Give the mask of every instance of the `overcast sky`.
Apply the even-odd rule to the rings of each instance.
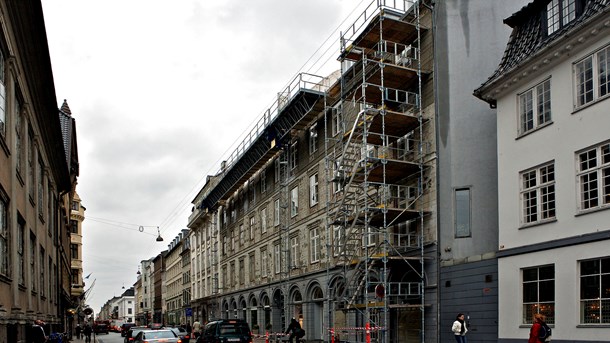
[[[76,122],[80,168],[77,190],[86,209],[83,227],[83,259],[87,290],[96,279],[87,303],[97,312],[105,302],[135,283],[140,261],[156,256],[186,226],[194,197],[203,185],[206,175],[217,173],[221,161],[227,157],[250,127],[273,102],[276,95],[301,71],[325,76],[340,67],[336,59],[339,46],[339,31],[347,28],[372,0],[187,0],[171,1],[149,0],[42,0],[54,76],[58,109],[66,98]],[[158,226],[164,241],[155,242]],[[144,226],[145,232],[138,232],[138,226]]]

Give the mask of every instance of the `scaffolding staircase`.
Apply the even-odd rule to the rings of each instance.
[[[329,325],[364,327],[375,327],[379,330],[368,330],[371,339],[386,343],[406,336],[391,325],[390,313],[406,308],[420,310],[421,323],[414,329],[419,335],[410,341],[424,341],[424,248],[425,218],[429,211],[423,203],[429,188],[425,156],[429,153],[430,143],[425,140],[425,120],[422,105],[422,80],[430,73],[421,67],[421,32],[426,29],[420,22],[420,3],[411,1],[378,1],[373,2],[341,36],[341,79],[329,91],[330,96],[340,99],[328,112],[332,114],[331,122],[339,117],[345,122],[339,127],[346,128],[340,135],[328,135],[327,164],[331,167],[327,212],[329,231],[335,232],[333,244],[336,264],[341,271],[344,284],[337,288],[332,308],[348,313],[346,317],[352,323],[337,323],[333,317],[328,319]],[[348,340],[364,341],[365,330],[354,332]],[[404,279],[408,269],[414,277]]]

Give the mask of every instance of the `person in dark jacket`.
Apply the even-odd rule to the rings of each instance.
[[[44,328],[45,323],[41,320],[35,320],[34,323],[30,329],[30,333],[29,335],[28,342],[35,343],[44,343],[47,341],[47,337]]]
[[[80,325],[81,324],[77,324],[76,329],[75,327],[76,338],[79,339],[81,338],[81,333],[82,329]]]
[[[294,338],[296,337],[296,343],[300,343],[300,338],[304,337],[305,333],[305,332],[301,327],[298,321],[294,318],[292,318],[290,323],[285,333],[287,334],[291,331],[289,338],[290,343],[292,343]]]
[[[83,329],[83,333],[85,340],[85,342],[91,342],[91,338],[92,330],[91,326],[87,323],[84,327]]]

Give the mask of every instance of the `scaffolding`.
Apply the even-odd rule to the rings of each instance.
[[[370,339],[380,342],[399,341],[424,341],[424,258],[424,240],[427,210],[425,197],[429,189],[429,170],[426,160],[431,148],[425,128],[426,124],[422,103],[422,81],[429,73],[422,68],[421,48],[423,26],[420,21],[420,3],[412,1],[378,1],[371,3],[347,30],[341,33],[340,46],[341,78],[329,91],[329,99],[338,98],[326,111],[330,125],[327,136],[328,193],[327,198],[327,232],[333,236],[332,252],[342,273],[342,282],[329,283],[332,295],[328,297],[328,315],[329,331],[333,333],[342,332],[342,339],[361,342]],[[417,326],[404,328],[390,318],[390,313],[402,309],[419,312],[412,316],[420,319]]]

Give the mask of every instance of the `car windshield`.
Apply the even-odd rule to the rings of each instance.
[[[159,331],[153,331],[147,332],[143,335],[147,339],[168,338],[175,338],[176,336],[172,331],[168,331],[158,330]]]
[[[236,334],[247,335],[249,332],[247,325],[239,324],[222,324],[220,327],[220,334]]]

